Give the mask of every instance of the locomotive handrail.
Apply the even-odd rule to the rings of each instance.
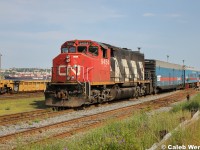
[[[87,68],[87,81],[90,82],[88,79],[89,70],[91,70],[95,67],[91,67]]]
[[[84,71],[84,66],[80,66],[79,64],[80,68],[83,68],[83,80],[85,83]]]

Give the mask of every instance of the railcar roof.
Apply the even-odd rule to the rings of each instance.
[[[151,61],[155,61],[156,62],[156,66],[168,67],[167,68],[169,67],[170,68],[178,69],[183,68],[183,65],[173,63],[159,60],[153,59],[146,59],[144,60]],[[186,70],[189,70],[196,71],[200,72],[200,70],[192,67],[186,66],[184,66]]]
[[[200,69],[197,69],[193,67],[186,66],[184,67],[188,70],[194,71],[198,71],[200,74]]]

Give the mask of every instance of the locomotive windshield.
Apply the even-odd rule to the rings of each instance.
[[[69,47],[62,48],[61,52],[64,53],[75,53],[76,52],[76,48],[73,46],[71,47],[67,48]]]
[[[77,53],[75,52],[80,53],[88,54],[88,53],[93,55],[94,56],[98,56],[99,54],[99,48],[98,46],[94,46],[89,43],[85,42],[79,42],[79,45],[74,46],[74,43],[69,43],[68,41],[67,45],[63,46],[61,49],[61,53]]]
[[[78,46],[78,52],[82,53],[86,53],[87,51],[87,47],[85,46]]]
[[[62,48],[62,53],[68,53],[68,48]]]
[[[69,52],[74,53],[76,52],[76,48],[74,46],[69,48]]]

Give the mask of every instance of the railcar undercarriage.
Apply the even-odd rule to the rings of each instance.
[[[88,105],[97,103],[101,103],[110,101],[115,100],[133,98],[138,98],[139,96],[143,96],[147,94],[151,94],[146,90],[149,89],[145,86],[147,85],[141,84],[140,86],[124,87],[120,87],[120,85],[105,85],[91,86],[89,82],[86,82],[82,83],[75,83],[71,84],[67,83],[66,84],[62,83],[49,83],[45,92],[45,99],[46,105],[54,107],[79,107],[83,105]]]

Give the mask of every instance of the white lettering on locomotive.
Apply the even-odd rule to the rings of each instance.
[[[70,71],[75,75],[79,76],[80,74],[80,66],[78,65],[74,67],[64,65],[60,65],[58,68],[58,74],[61,76],[67,76],[65,75],[70,74]],[[67,74],[66,72],[67,70]]]
[[[79,58],[79,57],[75,55],[75,56],[72,57],[74,58]]]
[[[74,45],[75,42],[67,42],[67,45],[71,46]]]
[[[59,65],[58,70],[58,74],[61,76],[66,76],[66,69],[66,65]],[[63,71],[64,69],[65,71]],[[61,70],[62,70],[62,71],[61,72]]]
[[[89,45],[91,43],[87,41],[81,41],[80,40],[79,45]]]
[[[80,74],[80,66],[78,65],[74,67],[71,67],[71,70],[74,74],[75,76],[77,74],[78,77]]]
[[[110,63],[108,59],[101,59],[101,64],[104,65],[109,65]]]

